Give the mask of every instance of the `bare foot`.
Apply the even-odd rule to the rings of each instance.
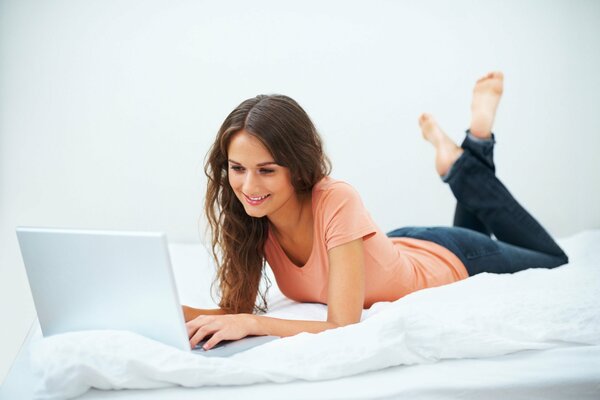
[[[436,152],[435,165],[437,173],[441,176],[446,175],[452,165],[458,158],[463,153],[463,149],[458,146],[445,134],[431,115],[424,113],[419,118],[419,124],[421,128],[423,137],[435,146]]]
[[[471,133],[475,136],[483,139],[490,138],[493,124],[497,109],[503,90],[503,72],[491,72],[486,75],[477,81],[473,90],[473,96],[471,108],[472,114],[472,118],[470,128]]]

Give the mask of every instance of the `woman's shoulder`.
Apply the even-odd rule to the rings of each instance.
[[[314,186],[312,193],[313,197],[313,201],[320,202],[326,200],[339,200],[355,198],[360,199],[359,195],[355,188],[350,184],[344,181],[335,179],[329,176],[326,176]]]
[[[346,182],[328,177],[319,183],[313,195],[313,213],[316,228],[326,244],[327,249],[346,243],[352,240],[370,235],[378,230],[377,229],[359,195],[352,185]]]
[[[313,192],[323,192],[333,190],[350,190],[355,191],[355,189],[348,183],[342,180],[335,179],[330,176],[326,176],[320,180],[313,188]]]

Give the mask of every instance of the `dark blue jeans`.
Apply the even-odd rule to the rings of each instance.
[[[388,237],[408,237],[432,241],[446,248],[456,255],[464,264],[470,276],[483,272],[500,273],[511,273],[530,268],[555,268],[568,262],[568,257],[541,225],[519,204],[495,175],[495,166],[493,161],[494,135],[488,140],[476,139],[467,130],[467,136],[461,146],[465,150],[442,179],[448,183],[457,201],[453,227],[404,227],[388,233]],[[491,238],[492,233],[497,240]]]

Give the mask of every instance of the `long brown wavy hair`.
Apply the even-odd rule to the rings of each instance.
[[[218,282],[221,296],[219,307],[230,313],[241,313],[266,312],[268,306],[266,298],[270,283],[265,273],[264,247],[269,227],[267,217],[256,218],[248,215],[229,184],[228,177],[228,147],[233,136],[242,130],[259,139],[271,154],[277,164],[289,168],[293,185],[297,194],[309,192],[317,182],[330,173],[331,169],[330,161],[324,153],[321,139],[309,116],[295,100],[283,95],[259,95],[244,101],[226,117],[206,158],[205,171],[208,181],[205,203],[205,209],[212,235],[212,251],[217,267],[217,275],[213,285]],[[266,286],[264,293],[259,293],[261,277],[265,278]],[[256,304],[258,294],[262,302]]]

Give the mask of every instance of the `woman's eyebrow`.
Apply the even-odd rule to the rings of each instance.
[[[277,163],[273,161],[267,161],[269,162],[264,162],[256,164],[257,167],[260,167],[268,165],[277,165]],[[243,165],[242,164],[238,162],[231,159],[228,159],[229,162],[233,164],[239,165]]]

